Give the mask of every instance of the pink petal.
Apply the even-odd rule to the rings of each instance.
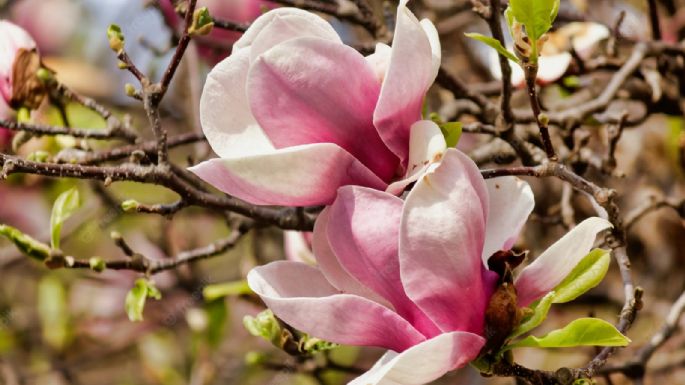
[[[519,306],[526,306],[545,295],[556,287],[590,251],[599,232],[612,227],[611,223],[604,219],[597,217],[590,217],[579,224],[551,246],[522,271],[515,281],[518,297]]]
[[[452,332],[442,334],[412,347],[402,353],[388,352],[366,373],[352,381],[347,385],[424,385],[439,378],[447,372],[464,366],[471,361],[476,358],[485,341],[481,336],[467,332]]]
[[[533,209],[535,203],[532,191],[528,183],[516,177],[501,177],[485,180],[489,196],[489,213],[486,225],[486,236],[482,255],[484,263],[487,267],[487,260],[497,251],[511,249],[519,233]]]
[[[238,158],[210,159],[189,169],[212,186],[224,192],[254,204],[296,206],[319,205],[330,203],[334,200],[338,186],[352,184],[362,185],[382,190],[387,187],[384,182],[346,151],[334,144],[328,143],[320,143],[286,148],[260,155],[246,156]]]
[[[332,39],[339,38],[337,34],[330,24],[316,14],[296,8],[284,7],[277,8],[265,13],[256,19],[251,24],[247,31],[233,45],[234,52],[246,48],[250,47],[259,36],[263,30],[267,29],[274,20],[279,19],[285,20],[289,24],[293,23],[298,24],[302,31],[306,31],[309,36]],[[296,37],[302,37],[303,33],[295,29],[288,28],[280,31],[283,38],[281,41]]]
[[[345,186],[339,189],[337,197],[330,209],[327,233],[331,248],[344,268],[357,280],[390,302],[396,311],[426,336],[433,336],[439,334],[439,330],[435,325],[405,294],[400,277],[400,270],[398,254],[399,232],[399,225],[402,212],[403,201],[395,196],[380,191],[362,187]]]
[[[318,38],[299,38],[279,44],[263,54],[253,63],[248,84],[248,92],[252,111],[263,129],[276,147],[280,148],[302,144],[327,142],[334,143],[345,149],[372,170],[383,180],[389,180],[396,171],[398,160],[383,144],[372,123],[373,111],[378,97],[379,85],[371,68],[357,51],[347,46]]]
[[[342,45],[341,39],[329,23],[317,16],[307,12],[305,16],[299,13],[294,14],[289,12],[285,14],[279,14],[271,18],[269,23],[263,28],[253,41],[250,47],[250,57],[252,63],[260,55],[274,46],[278,44],[295,38],[304,37],[312,37],[327,40]]]
[[[484,269],[481,258],[488,204],[485,184],[476,165],[464,154],[455,149],[448,149],[441,163],[422,177],[407,196],[401,224],[400,237],[400,259],[401,275],[407,295],[444,331],[467,331],[479,334],[483,331],[484,312],[487,300],[482,277]]]
[[[249,50],[243,50],[234,53],[216,65],[209,74],[205,83],[200,102],[200,115],[203,131],[215,153],[222,157],[236,157],[254,155],[272,151],[274,147],[257,123],[250,110],[246,92],[246,85],[249,66]]]
[[[390,60],[374,115],[374,123],[381,137],[389,148],[406,164],[409,151],[408,147],[411,125],[421,118],[423,100],[428,89],[434,80],[437,73],[434,64],[434,55],[439,54],[441,48],[432,46],[431,42],[439,45],[439,40],[434,37],[429,37],[427,31],[406,6],[407,0],[402,0],[398,8],[396,25]]]
[[[327,230],[330,217],[330,208],[326,207],[318,216],[314,227],[314,233],[312,243],[313,250],[320,270],[329,282],[342,293],[353,294],[360,296],[385,305],[385,301],[370,289],[362,284],[344,269],[331,249],[328,239]]]
[[[315,337],[336,343],[367,346],[376,346],[401,351],[423,341],[424,337],[406,321],[389,309],[361,297],[347,294],[340,294],[328,282],[318,269],[301,263],[286,261],[278,261],[251,270],[247,277],[250,288],[261,297],[274,314],[290,325]]]

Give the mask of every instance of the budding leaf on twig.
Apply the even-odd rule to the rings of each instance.
[[[130,321],[134,322],[143,320],[143,313],[147,298],[161,299],[161,293],[156,287],[153,281],[144,278],[140,278],[136,280],[133,288],[128,293],[125,300],[125,306],[126,312]]]
[[[606,321],[595,318],[581,318],[573,321],[563,328],[553,331],[542,337],[529,336],[521,340],[507,346],[505,350],[516,348],[525,347],[555,348],[585,346],[627,346],[631,341],[617,330],[614,326]]]
[[[50,257],[51,251],[49,246],[35,239],[15,228],[7,225],[0,225],[0,234],[12,242],[22,253],[40,261],[45,261]]]
[[[78,191],[75,187],[66,191],[59,195],[53,205],[50,222],[51,244],[53,249],[59,249],[62,225],[78,208],[80,204]]]
[[[497,51],[498,53],[512,61],[519,63],[519,59],[515,55],[514,53],[506,49],[500,42],[500,41],[492,37],[486,36],[482,34],[478,33],[465,33],[465,36],[479,41],[486,44]]]
[[[123,51],[125,39],[121,29],[117,24],[111,24],[107,30],[107,35],[110,47],[113,51],[119,54]]]
[[[188,29],[188,33],[191,35],[206,35],[210,33],[214,25],[214,21],[207,8],[208,7],[202,7],[194,11],[193,15],[192,22]]]
[[[531,41],[535,42],[550,29],[557,16],[560,4],[560,0],[511,0],[509,4],[510,14],[507,15],[507,21],[511,21],[511,17],[525,26],[526,33]]]
[[[262,337],[266,340],[271,342],[277,346],[279,342],[279,338],[281,334],[281,328],[279,323],[273,314],[271,310],[268,309],[261,312],[254,317],[248,315],[243,318],[243,324],[247,331],[254,336]]]

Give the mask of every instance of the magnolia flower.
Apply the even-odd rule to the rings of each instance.
[[[420,120],[424,96],[436,76],[440,60],[438,34],[429,20],[419,22],[406,6],[406,0],[399,4],[393,46],[378,44],[375,53],[366,57],[343,43],[329,23],[312,13],[292,8],[275,9],[259,17],[235,44],[232,55],[217,65],[208,76],[201,99],[201,123],[209,143],[220,158],[209,160],[191,168],[193,172],[222,191],[255,204],[296,205],[316,205],[332,203],[339,186],[360,185],[383,190],[393,181],[409,172],[410,134],[412,125],[426,126],[434,123]]]
[[[33,63],[25,55],[35,51],[36,47],[36,43],[26,31],[12,23],[5,20],[0,20],[0,67],[0,111],[5,111],[10,107],[17,107],[17,104],[23,103],[27,93],[26,84],[14,84],[18,81],[23,80],[27,76],[25,72],[35,68],[37,71],[39,63]],[[17,79],[18,75],[22,78]]]
[[[456,149],[447,149],[440,164],[435,164],[420,178],[404,200],[388,193],[359,186],[343,186],[334,203],[322,211],[315,225],[313,245],[318,267],[291,261],[278,261],[252,270],[247,277],[250,286],[279,318],[296,328],[322,339],[343,344],[384,347],[389,350],[372,369],[351,383],[358,385],[392,384],[415,385],[427,383],[476,358],[484,345],[484,320],[486,307],[496,286],[497,274],[487,269],[485,261],[497,251],[510,249],[535,203],[529,185],[514,176],[484,180],[472,160]],[[555,288],[590,250],[598,233],[611,225],[601,218],[591,218],[584,221],[554,244],[523,270],[514,282],[518,295],[518,307],[527,306]]]
[[[552,83],[564,75],[572,61],[571,48],[583,59],[588,59],[593,52],[599,42],[609,37],[610,32],[604,25],[590,22],[573,22],[547,34],[547,40],[543,45],[541,55],[538,60],[538,71],[536,81],[541,84]],[[488,48],[487,65],[495,79],[501,79],[501,72],[498,54],[495,50]],[[521,67],[510,60],[512,71],[512,84],[521,87],[525,86],[525,75]]]

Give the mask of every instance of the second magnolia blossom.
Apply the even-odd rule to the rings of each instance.
[[[411,126],[421,120],[422,105],[426,92],[436,77],[440,61],[440,48],[437,33],[432,23],[426,20],[419,22],[402,1],[398,7],[396,27],[392,45],[378,44],[375,53],[366,57],[344,43],[328,22],[314,14],[293,8],[281,8],[270,11],[258,18],[234,45],[232,55],[217,65],[207,79],[201,100],[201,119],[204,132],[214,151],[220,156],[191,168],[201,178],[223,191],[255,204],[298,205],[331,204],[339,186],[360,185],[383,190],[392,182],[403,177],[411,167],[409,163]]]
[[[38,69],[39,61],[37,57],[30,57],[36,51],[36,43],[26,31],[9,21],[0,20],[0,66],[0,119],[6,119],[10,117],[13,109],[29,103],[30,107],[37,107],[43,99],[43,94],[31,92],[31,86],[36,82],[30,82],[25,78],[31,78],[36,74],[28,74],[24,72]],[[0,149],[5,147],[11,139],[11,133],[0,126]],[[16,84],[18,75],[22,77],[25,84]]]
[[[313,248],[319,267],[291,261],[279,261],[252,270],[247,277],[249,285],[279,317],[289,324],[316,337],[343,344],[385,347],[391,350],[370,370],[351,384],[422,384],[432,381],[448,371],[462,366],[477,357],[485,343],[485,313],[492,294],[496,288],[498,275],[486,268],[488,259],[497,251],[510,249],[535,204],[529,185],[514,176],[484,180],[475,164],[467,156],[455,149],[447,149],[441,160],[420,177],[404,201],[394,195],[365,187],[347,186],[341,188],[334,203],[320,214],[314,230]],[[581,223],[523,269],[514,282],[518,295],[518,306],[523,307],[542,297],[559,285],[590,250],[598,232],[611,227],[607,220],[591,218]]]

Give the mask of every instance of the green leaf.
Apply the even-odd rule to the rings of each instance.
[[[526,32],[533,45],[539,38],[549,30],[557,15],[560,3],[560,0],[511,0],[509,4],[511,11],[511,16],[507,15],[507,18],[512,17],[517,21],[525,26]]]
[[[581,318],[573,321],[563,328],[553,331],[542,337],[529,336],[523,339],[505,347],[506,350],[523,347],[558,348],[564,347],[587,346],[626,346],[632,341],[623,335],[611,324],[603,320],[595,318]]]
[[[11,226],[5,225],[0,225],[0,235],[4,236],[10,240],[22,253],[35,259],[41,261],[45,261],[50,257],[51,251],[49,246],[23,233],[19,230]]]
[[[451,148],[456,146],[461,136],[462,132],[462,128],[463,126],[461,122],[447,122],[439,125],[443,135],[444,135],[447,147]]]
[[[79,194],[77,188],[73,188],[66,191],[59,195],[53,206],[50,221],[51,240],[52,248],[59,249],[60,238],[62,225],[66,219],[70,217],[79,206]]]
[[[477,40],[486,44],[494,49],[501,55],[519,64],[519,59],[512,52],[507,50],[498,40],[492,37],[486,36],[479,33],[465,33],[465,36]]]
[[[134,322],[143,320],[143,313],[147,298],[161,299],[161,294],[155,286],[154,282],[143,278],[140,278],[136,280],[133,288],[128,292],[125,301],[125,309],[130,321]]]
[[[281,327],[278,321],[273,314],[271,310],[267,309],[259,313],[257,316],[253,317],[248,315],[243,318],[243,323],[248,332],[254,336],[258,336],[263,338],[277,346],[280,346]]]
[[[251,294],[252,292],[248,285],[246,280],[241,280],[237,281],[218,284],[208,285],[203,289],[203,296],[206,301],[212,301],[222,297],[240,295]]]
[[[571,301],[599,284],[606,274],[610,264],[611,259],[609,250],[595,249],[586,255],[582,260],[554,290],[556,294],[552,303],[563,303]]]
[[[555,292],[552,291],[531,306],[533,313],[529,318],[523,321],[511,335],[510,338],[515,338],[533,329],[541,324],[545,320],[555,297]]]

